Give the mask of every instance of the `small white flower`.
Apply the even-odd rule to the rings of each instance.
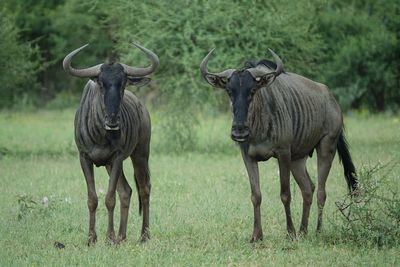
[[[43,196],[42,202],[45,207],[48,207],[49,201],[48,197],[46,195],[44,198]]]
[[[71,197],[65,197],[64,201],[69,204],[73,203],[72,202]]]

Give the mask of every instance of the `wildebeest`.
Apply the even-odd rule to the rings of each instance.
[[[350,191],[356,190],[357,184],[356,172],[345,140],[342,115],[340,108],[326,86],[296,74],[284,71],[281,59],[270,49],[276,63],[264,59],[255,63],[249,62],[244,69],[230,69],[217,73],[212,73],[207,70],[207,65],[214,48],[203,60],[200,66],[201,75],[212,86],[224,89],[228,94],[232,105],[233,119],[231,133],[231,138],[239,143],[243,160],[249,177],[251,188],[251,198],[254,209],[254,227],[251,242],[263,239],[260,210],[261,198],[259,179],[258,161],[267,161],[271,156],[277,158],[279,166],[280,180],[280,197],[285,209],[288,235],[292,237],[296,236],[292,220],[290,208],[291,196],[289,179],[291,172],[301,190],[303,199],[303,211],[300,232],[307,233],[308,219],[315,186],[311,180],[306,168],[306,160],[316,148],[318,167],[318,180],[317,199],[318,209],[317,232],[321,230],[323,209],[326,198],[325,184],[330,170],[333,159],[337,150],[344,167],[344,174]]]
[[[95,214],[98,203],[93,172],[93,165],[100,166],[105,166],[109,175],[109,184],[105,199],[105,204],[108,210],[108,221],[107,240],[112,243],[119,242],[125,239],[130,201],[132,191],[123,172],[123,160],[130,156],[134,169],[134,178],[139,197],[139,212],[143,211],[143,220],[140,240],[144,241],[149,238],[149,202],[151,186],[148,162],[149,156],[151,129],[150,119],[148,111],[135,95],[124,89],[127,83],[139,85],[147,82],[151,79],[145,76],[153,73],[159,64],[159,59],[153,52],[135,43],[134,44],[150,58],[151,66],[143,68],[133,67],[120,63],[106,63],[83,69],[76,69],[71,66],[72,58],[88,45],[85,45],[69,53],[64,59],[63,64],[64,70],[73,76],[84,78],[90,78],[86,85],[78,108],[75,117],[75,141],[79,151],[81,167],[87,183],[89,218],[89,224],[88,245],[95,243],[97,238],[95,227]],[[115,237],[113,216],[115,204],[115,193],[116,189],[120,199],[120,223],[118,239]]]

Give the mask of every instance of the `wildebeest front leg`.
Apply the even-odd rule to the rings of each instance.
[[[148,163],[148,153],[144,152],[137,152],[136,154],[131,156],[134,168],[134,176],[137,187],[138,190],[141,208],[143,211],[143,217],[141,235],[141,241],[144,242],[150,239],[149,226],[149,212],[150,196],[151,188],[150,173]]]
[[[290,238],[294,238],[296,235],[292,220],[290,206],[291,201],[290,182],[290,167],[291,157],[290,152],[283,152],[278,155],[278,158],[280,177],[281,192],[280,194],[281,200],[284,206],[285,210],[287,224],[287,228],[288,234]]]
[[[129,211],[130,202],[132,191],[132,190],[125,177],[123,170],[122,169],[117,185],[117,190],[120,200],[120,225],[118,235],[118,242],[122,241],[126,239],[127,224]],[[112,166],[108,165],[106,166],[109,176],[111,173],[111,167]]]
[[[254,214],[254,220],[253,233],[250,242],[254,242],[263,239],[263,235],[261,221],[261,214],[260,207],[262,199],[260,188],[259,179],[259,175],[258,162],[250,158],[247,152],[247,148],[243,147],[242,146],[241,151],[243,159],[249,178],[251,189],[252,194],[251,199],[253,204]]]
[[[88,199],[87,203],[89,211],[89,226],[88,241],[88,245],[94,244],[97,239],[95,228],[95,217],[96,211],[98,204],[98,198],[96,192],[93,171],[93,163],[82,154],[80,154],[80,162],[82,170],[84,174],[87,186]]]
[[[117,184],[117,183],[122,172],[122,160],[116,159],[113,163],[111,167],[111,171],[110,173],[108,189],[105,198],[105,204],[107,208],[108,212],[108,222],[107,237],[107,241],[111,243],[115,243],[116,241],[114,227],[114,211],[116,199],[115,200],[115,195]]]

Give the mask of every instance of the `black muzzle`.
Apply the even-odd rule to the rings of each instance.
[[[243,124],[236,124],[232,126],[231,133],[231,139],[237,142],[243,142],[247,140],[249,136],[250,130],[249,132],[249,127]]]
[[[115,116],[113,113],[111,116],[105,115],[105,119],[104,128],[108,131],[116,131],[120,129],[120,117],[119,115]]]

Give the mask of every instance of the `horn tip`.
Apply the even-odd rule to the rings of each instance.
[[[139,48],[143,47],[136,42],[134,41],[131,43],[131,45],[136,47]]]
[[[87,43],[85,44],[79,48],[78,49],[79,51],[87,47],[88,45],[89,47],[89,43]]]
[[[213,53],[216,48],[215,47],[213,48],[209,51],[207,55],[204,59],[204,60],[208,59],[209,56]]]
[[[278,76],[283,70],[283,63],[280,57],[270,48],[268,48],[268,49],[272,55],[277,65],[277,69],[276,71]]]
[[[270,48],[268,48],[269,52],[272,54],[277,54]]]

